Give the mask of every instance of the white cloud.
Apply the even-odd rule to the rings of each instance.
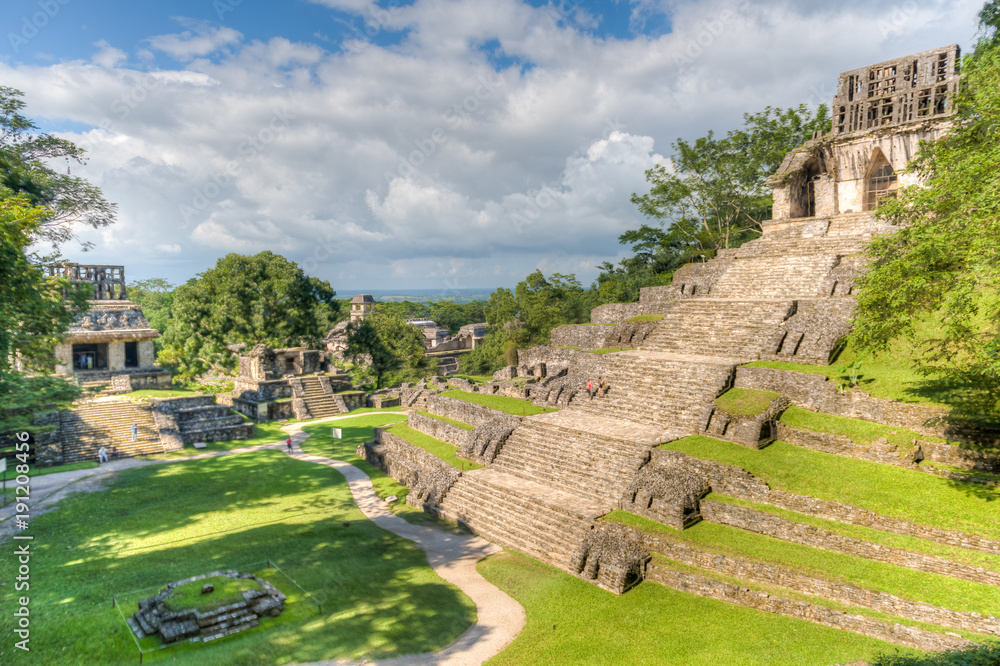
[[[127,58],[127,54],[120,49],[114,47],[104,40],[100,40],[95,44],[100,49],[92,58],[92,62],[99,67],[112,68],[120,62]]]
[[[223,47],[236,44],[242,39],[242,34],[234,29],[227,27],[212,27],[207,24],[184,19],[180,19],[182,23],[190,25],[193,30],[186,30],[181,33],[159,35],[152,37],[148,40],[152,48],[168,54],[181,61],[187,61],[197,57],[205,56],[218,50]]]
[[[625,256],[617,236],[645,222],[628,198],[647,189],[643,171],[665,158],[672,141],[740,126],[743,113],[778,106],[831,101],[838,72],[971,37],[980,0],[927,0],[909,15],[858,0],[827,8],[780,0],[750,4],[720,0],[634,3],[637,10],[669,9],[673,33],[627,40],[591,37],[551,14],[554,7],[533,8],[516,0],[434,2],[419,0],[392,13],[386,29],[410,31],[400,44],[333,53],[281,37],[247,43],[237,31],[184,20],[184,33],[151,37],[148,47],[175,56],[184,66],[129,68],[124,54],[104,43],[91,62],[71,61],[42,66],[0,63],[0,81],[25,91],[29,114],[105,128],[64,135],[87,146],[91,163],[73,172],[89,178],[120,206],[120,222],[102,233],[82,233],[99,244],[88,260],[127,264],[131,279],[161,276],[179,284],[229,252],[279,251],[340,288],[425,287],[511,285],[536,268],[577,274],[588,284],[598,264]],[[495,39],[503,55],[533,65],[496,71],[480,46]],[[317,3],[365,15],[372,5],[362,0],[327,0]]]

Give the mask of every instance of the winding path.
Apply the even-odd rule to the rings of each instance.
[[[344,476],[355,501],[366,517],[385,530],[412,541],[425,550],[430,565],[438,575],[461,590],[476,604],[477,622],[452,643],[439,652],[397,657],[376,662],[381,666],[414,666],[419,665],[468,666],[481,664],[501,651],[515,639],[525,625],[525,613],[520,604],[484,579],[476,570],[476,563],[485,557],[500,552],[500,548],[478,537],[452,533],[426,526],[413,525],[392,513],[375,493],[370,478],[360,469],[348,463],[302,452],[301,444],[310,436],[302,431],[302,426],[355,417],[348,414],[292,425],[281,428],[290,435],[296,448],[291,455],[294,459],[325,465],[334,469]],[[195,460],[269,449],[286,449],[283,441],[164,460],[121,459],[94,468],[32,478],[32,517],[54,510],[59,500],[73,492],[90,492],[104,489],[105,480],[118,471],[133,467]],[[0,542],[16,532],[13,522],[14,507],[12,503],[0,508]],[[362,662],[334,660],[315,662],[314,666],[344,666],[376,663],[369,660]]]
[[[301,452],[301,443],[310,436],[302,431],[302,426],[345,417],[333,417],[302,424],[293,424],[281,428],[290,435],[298,450],[291,455],[296,459],[327,465],[345,476],[355,501],[365,516],[384,529],[412,541],[425,550],[430,565],[442,578],[460,589],[476,604],[477,622],[448,647],[436,653],[398,657],[377,662],[387,666],[427,664],[454,666],[480,664],[497,654],[513,641],[524,627],[526,614],[520,604],[484,579],[477,571],[476,564],[482,558],[502,551],[499,547],[475,536],[455,534],[425,526],[414,525],[391,513],[375,493],[370,478],[359,468],[344,462]],[[316,662],[324,666],[341,665],[351,663],[342,661]]]

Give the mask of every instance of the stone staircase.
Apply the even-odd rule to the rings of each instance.
[[[799,297],[815,297],[826,278],[837,262],[837,253],[825,255],[784,255],[779,261],[766,257],[736,258],[731,261],[728,268],[712,287],[711,296],[721,298],[748,299],[789,299]]]
[[[755,358],[762,350],[762,346],[773,336],[779,325],[795,311],[796,302],[787,300],[732,300],[717,298],[694,298],[676,302],[667,315],[644,341],[639,349],[681,354],[690,353],[720,357]]]
[[[504,445],[492,466],[496,470],[572,494],[582,496],[606,509],[614,508],[628,482],[648,458],[651,447],[657,444],[660,432],[625,421],[565,412],[526,417]]]
[[[324,388],[319,377],[306,375],[299,378],[303,389],[303,398],[309,411],[313,418],[323,418],[337,415],[344,412],[332,392],[327,392]]]
[[[729,387],[738,359],[703,357],[644,350],[635,350],[604,355],[602,361],[603,375],[609,389],[605,396],[588,399],[586,393],[577,393],[569,404],[571,409],[617,420],[626,414],[635,423],[688,433],[696,432],[703,408]],[[598,377],[592,377],[596,385]]]
[[[464,473],[448,492],[438,510],[441,518],[464,526],[486,539],[502,546],[514,549],[568,571],[572,556],[584,537],[604,511],[603,507],[576,494],[567,493],[543,484],[495,469],[489,468]]]
[[[99,449],[103,446],[109,450],[113,447],[117,447],[121,456],[133,456],[157,453],[164,451],[149,405],[139,405],[123,399],[103,398],[77,403],[72,410],[60,412],[60,435],[62,440],[63,460],[66,464],[83,461],[97,461]],[[130,429],[133,423],[138,424],[138,439],[133,443]]]

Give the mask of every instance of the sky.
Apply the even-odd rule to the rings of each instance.
[[[61,249],[72,262],[125,265],[128,281],[160,277],[178,285],[209,268],[226,253],[252,254],[266,250],[282,254],[347,296],[368,289],[456,289],[511,287],[532,271],[574,273],[586,286],[597,277],[599,264],[630,255],[617,238],[646,222],[628,198],[648,190],[644,171],[669,159],[672,142],[741,127],[744,114],[775,106],[830,104],[840,72],[944,45],[971,45],[982,0],[928,0],[812,2],[727,0],[528,0],[172,0],[168,3],[127,0],[6,0],[0,24],[0,84],[23,91],[27,114],[43,130],[71,140],[88,150],[88,163],[70,168],[95,184],[119,207],[117,223],[102,230],[80,229],[77,235],[95,246],[84,254],[74,242]]]

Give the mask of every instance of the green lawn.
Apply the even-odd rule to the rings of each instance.
[[[772,401],[780,397],[778,393],[748,389],[733,388],[717,398],[715,402],[718,407],[733,415],[753,417],[763,413],[770,407]]]
[[[457,457],[457,447],[453,445],[416,430],[403,423],[387,428],[388,432],[428,452],[457,469],[465,470],[480,469],[482,465]]]
[[[486,578],[519,601],[526,609],[528,621],[524,631],[508,648],[487,663],[491,665],[652,664],[687,666],[825,666],[864,659],[871,660],[878,654],[892,651],[895,646],[863,636],[673,590],[655,583],[644,582],[621,597],[518,553],[506,552],[479,562],[478,569]]]
[[[465,392],[458,390],[443,392],[441,395],[481,405],[507,413],[520,416],[527,415],[533,415],[558,411],[554,408],[537,406],[527,401],[504,396]]]
[[[475,375],[461,374],[457,374],[452,376],[454,378],[466,379],[474,383],[483,383],[488,382],[493,380],[492,376],[488,375]]]
[[[361,469],[371,478],[376,494],[383,499],[393,495],[397,496],[398,500],[388,505],[393,512],[406,520],[419,524],[436,523],[435,519],[422,511],[405,503],[405,499],[410,489],[379,470],[357,455],[356,450],[361,443],[372,441],[375,427],[398,423],[405,423],[405,415],[398,413],[360,415],[357,419],[346,419],[329,423],[323,423],[305,426],[303,430],[311,436],[303,442],[302,449],[306,453],[328,457],[349,463]],[[333,425],[341,429],[343,438],[334,440],[331,433]]]
[[[433,414],[427,411],[417,411],[416,413],[426,417],[431,418],[448,423],[464,430],[470,431],[475,429],[475,426],[453,419],[444,416]]]
[[[143,661],[218,664],[281,664],[332,659],[381,658],[438,649],[458,637],[475,619],[475,607],[457,589],[445,583],[428,567],[425,553],[410,542],[378,528],[357,510],[343,476],[326,467],[289,458],[281,451],[261,451],[197,461],[128,469],[116,476],[107,491],[67,496],[56,511],[32,517],[31,653],[16,650],[11,639],[0,644],[0,664],[125,664],[139,661],[135,645],[117,610],[111,607],[111,594],[152,587],[222,568],[257,570],[268,557],[323,604],[322,615],[304,603],[261,627],[211,644],[186,644],[151,655]],[[16,571],[16,557],[0,557],[0,580],[13,581]],[[13,614],[0,615],[0,633],[13,637]]]
[[[988,616],[1000,616],[1000,597],[993,586],[966,581],[874,561],[859,557],[794,543],[728,526],[702,521],[684,531],[654,529],[663,539],[696,546],[704,550],[776,565],[815,577],[849,583],[865,589],[878,591],[955,610],[978,612]],[[652,531],[649,525],[658,526],[652,521],[620,510],[607,515],[607,520],[633,526],[642,531]]]
[[[243,600],[242,592],[250,590],[263,590],[262,585],[253,579],[239,578],[232,578],[220,575],[195,580],[175,587],[170,597],[164,601],[171,610],[193,609],[203,612]],[[202,592],[204,586],[209,584],[213,586],[212,592],[206,593]]]
[[[815,451],[779,441],[759,451],[702,436],[692,436],[664,444],[660,448],[679,451],[695,457],[741,467],[759,477],[776,489],[856,506],[888,516],[952,530],[960,530],[1000,540],[999,500],[1000,490],[952,481],[923,472]]]

